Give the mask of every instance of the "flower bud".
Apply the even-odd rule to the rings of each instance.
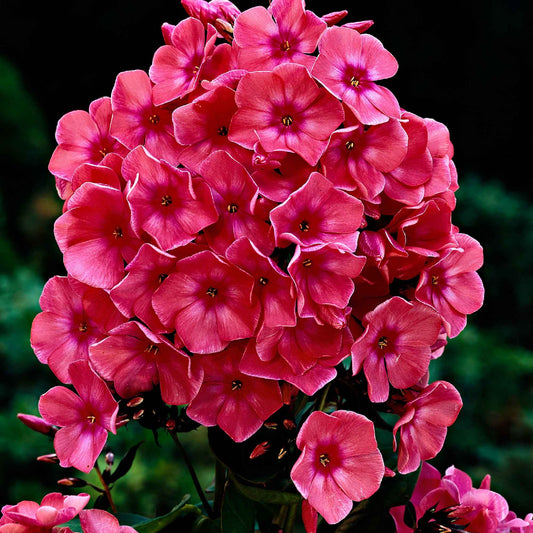
[[[37,461],[48,463],[58,464],[59,460],[56,454],[52,454],[48,454],[37,457]]]
[[[57,481],[57,484],[64,486],[71,487],[83,487],[87,485],[86,481],[82,479],[74,477],[70,477],[68,478],[63,478]]]
[[[42,434],[47,435],[53,436],[57,432],[57,428],[53,425],[45,421],[41,418],[33,415],[28,414],[18,413],[17,418],[28,427],[33,430]]]

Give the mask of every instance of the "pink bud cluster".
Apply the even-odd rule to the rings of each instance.
[[[148,73],[138,70],[119,73],[110,96],[93,101],[88,111],[71,111],[58,122],[57,145],[49,165],[65,207],[54,228],[68,276],[51,278],[44,289],[30,339],[37,356],[63,382],[76,388],[57,387],[43,396],[39,406],[45,422],[60,426],[54,441],[61,464],[89,470],[104,446],[107,431],[116,431],[117,397],[127,399],[159,386],[164,403],[187,406],[187,415],[205,426],[219,426],[238,443],[251,437],[283,404],[281,383],[312,396],[336,377],[338,364],[351,357],[353,373],[363,375],[371,402],[388,403],[399,418],[393,430],[399,473],[408,473],[437,454],[462,405],[458,392],[447,382],[428,383],[428,363],[442,353],[447,337],[456,337],[465,326],[466,316],[481,307],[484,289],[476,272],[482,265],[482,246],[451,223],[458,182],[448,130],[443,124],[403,110],[390,90],[378,83],[395,75],[399,64],[378,39],[365,33],[372,22],[339,24],[346,12],[317,16],[297,0],[273,0],[267,8],[257,6],[242,13],[227,0],[189,0],[183,4],[191,16],[177,25],[163,24],[164,45],[157,49]],[[292,474],[297,488],[328,521],[337,522],[350,511],[347,501],[364,499],[376,490],[385,471],[374,440],[372,422],[360,415],[339,410],[323,420],[309,418],[296,443],[303,453]],[[367,444],[341,444],[340,422],[365,430]],[[371,455],[368,479],[356,479],[357,487],[348,490],[359,454]],[[341,512],[329,512],[317,493],[344,494]],[[320,431],[313,424],[333,427],[325,452],[315,452]],[[79,443],[66,447],[60,435],[79,436]]]

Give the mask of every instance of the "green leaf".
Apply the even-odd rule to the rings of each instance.
[[[221,522],[220,518],[215,520],[213,520],[205,516],[200,516],[195,522],[191,530],[191,533],[221,533]]]
[[[202,513],[196,506],[186,503],[190,499],[190,495],[186,495],[178,505],[173,508],[170,512],[165,515],[146,521],[142,521],[131,526],[139,533],[156,533],[163,530],[168,525],[176,522],[187,521],[193,516],[198,516]],[[182,531],[186,531],[183,527]]]
[[[232,533],[236,532],[243,533],[253,533],[255,522],[255,513],[253,503],[240,491],[235,487],[234,483],[229,482],[226,487],[222,507],[221,517],[222,533]]]
[[[141,441],[129,449],[125,455],[121,460],[114,471],[108,477],[108,483],[112,483],[116,481],[122,477],[127,474],[131,467],[137,451],[143,441]]]
[[[243,484],[238,481],[232,476],[230,476],[237,489],[250,500],[267,504],[291,505],[300,504],[302,499],[300,494],[296,493],[284,492],[261,488]]]

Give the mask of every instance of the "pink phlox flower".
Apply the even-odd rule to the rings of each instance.
[[[317,79],[334,95],[343,101],[363,124],[377,124],[386,122],[391,118],[400,119],[400,106],[391,91],[375,83],[375,81],[392,77],[396,74],[398,67],[396,59],[385,49],[380,41],[371,35],[363,34],[348,28],[334,26],[329,28],[323,33],[319,42],[319,54],[312,70],[312,75]]]
[[[134,70],[119,73],[111,94],[113,117],[111,124],[110,133],[130,150],[142,145],[156,158],[165,160],[174,165],[178,163],[180,149],[173,135],[173,131],[171,110],[164,107],[158,107],[154,105],[152,95],[152,83],[146,73],[141,70]]]
[[[436,456],[443,446],[448,427],[454,423],[462,406],[462,401],[460,395],[453,385],[444,381],[436,381],[419,392],[407,391],[406,401],[400,412],[401,416],[393,428],[394,449],[398,448],[398,471],[403,474],[415,471],[419,466],[421,461],[429,460]],[[399,446],[396,442],[396,434],[400,431]]]
[[[88,350],[89,346],[105,337],[109,331],[126,320],[120,311],[116,308],[106,291],[83,284],[70,277],[55,276],[46,283],[39,301],[42,311],[34,319],[31,331],[31,345],[41,363],[48,364],[53,373],[64,383],[70,383],[69,364],[80,359],[88,359]]]
[[[406,261],[409,257],[409,253],[397,243],[388,230],[382,228],[377,231],[373,231],[367,230],[361,231],[358,242],[357,253],[365,256],[377,266],[386,280],[390,285],[397,273],[396,268],[397,262],[405,266]],[[412,268],[422,268],[425,260],[419,259]]]
[[[309,55],[315,51],[320,36],[326,28],[326,23],[311,11],[306,11],[303,0],[273,0],[267,9],[258,5],[244,12],[235,20],[234,35],[234,46],[238,46],[238,61],[239,67],[251,71],[264,71],[271,70],[278,65],[287,62],[302,64],[310,70],[315,60],[314,56]]]
[[[292,326],[296,325],[296,314],[295,310],[296,300],[296,293],[294,285],[290,277],[286,274],[268,257],[261,253],[259,249],[246,237],[240,237],[226,251],[227,260],[239,267],[253,276],[255,281],[254,292],[261,303],[262,313],[260,323],[267,327]]]
[[[128,150],[110,134],[109,130],[112,115],[111,98],[105,97],[92,102],[89,107],[89,112],[80,110],[69,112],[59,120],[56,131],[56,140],[58,144],[52,156],[48,167],[51,173],[64,180],[70,181],[77,167],[84,163],[98,164],[110,153],[117,153],[122,156],[126,155]]]
[[[118,405],[105,383],[91,368],[88,361],[80,360],[72,363],[69,367],[70,380],[78,394],[63,386],[57,386],[42,395],[39,401],[39,412],[46,421],[60,427],[54,438],[54,447],[62,467],[68,467],[72,466],[86,473],[92,469],[106,442],[108,430],[116,434],[116,418],[118,411]]]
[[[213,53],[217,34],[213,26],[208,25],[206,33],[203,23],[196,19],[189,18],[182,21],[173,29],[171,37],[171,45],[165,45],[156,50],[149,72],[150,78],[155,84],[153,91],[154,104],[158,106],[183,97],[194,90],[202,77],[202,69],[207,57]]]
[[[272,379],[279,379],[289,382],[308,395],[312,395],[337,376],[335,366],[348,356],[353,339],[349,328],[338,329],[327,325],[318,325],[314,319],[308,318],[299,318],[295,327],[281,327],[271,328],[263,327],[259,332],[256,339],[251,339],[246,348],[240,367],[243,372],[250,375]]]
[[[422,201],[425,195],[425,187],[432,175],[434,165],[428,145],[428,132],[424,120],[411,113],[403,111],[401,125],[408,137],[408,147],[406,155],[400,165],[386,173],[384,193],[392,200],[408,205],[417,205]]]
[[[417,276],[430,258],[437,258],[447,249],[457,246],[456,234],[457,228],[451,224],[451,207],[444,199],[436,197],[414,207],[406,206],[397,211],[393,218],[385,228],[387,232],[395,241],[400,248],[408,252],[407,257],[391,257],[388,262],[389,275],[393,278],[408,279]]]
[[[427,371],[431,358],[431,346],[436,342],[440,332],[442,321],[440,315],[429,306],[410,303],[399,297],[395,296],[380,305],[366,315],[362,321],[366,331],[355,342],[351,349],[353,372],[355,376],[362,368],[368,381],[368,395],[371,402],[385,402],[389,396],[389,382],[394,388],[403,389],[413,386]]]
[[[361,124],[338,130],[333,133],[327,150],[321,160],[327,178],[337,187],[347,190],[357,190],[357,196],[366,199],[373,199],[382,192],[386,184],[385,173],[393,171],[403,162],[408,150],[408,138],[400,122],[396,120],[390,120],[386,123],[370,127],[365,127]]]
[[[121,312],[130,319],[135,316],[142,320],[154,333],[168,333],[172,330],[165,327],[158,318],[152,306],[152,297],[155,292],[174,269],[177,258],[173,255],[161,250],[149,243],[144,243],[135,257],[126,267],[126,277],[110,291],[110,297]]]
[[[239,145],[229,141],[228,134],[231,119],[237,108],[235,101],[235,92],[230,88],[223,86],[219,86],[199,97],[189,104],[177,108],[173,113],[174,133],[179,143],[186,146],[180,154],[180,162],[186,167],[201,174],[200,170],[203,163],[210,154],[217,150],[224,150],[231,156],[245,166],[250,166],[251,152]]]
[[[345,247],[351,251],[355,250],[360,227],[362,223],[363,207],[360,201],[343,191],[336,189],[331,182],[318,172],[313,172],[306,183],[299,189],[290,195],[288,199],[279,206],[272,210],[271,219],[277,246],[285,246],[290,242],[306,247],[321,244],[334,244]]]
[[[200,387],[202,376],[201,368],[192,367],[191,358],[160,335],[155,334],[142,324],[135,321],[130,321],[112,330],[106,338],[90,347],[90,360],[99,375],[106,380],[113,381],[115,389],[122,398],[130,398],[136,395],[151,390],[159,384],[163,401],[171,405],[182,405],[190,402]]]
[[[63,212],[67,212],[70,207],[69,200],[72,195],[82,184],[87,182],[105,185],[118,190],[123,190],[124,186],[124,182],[121,176],[114,169],[102,164],[96,165],[84,163],[75,170],[72,180],[69,184],[68,192],[66,189],[63,198],[65,201]],[[122,158],[120,158],[120,167],[122,163]]]
[[[109,289],[119,282],[124,276],[124,261],[129,262],[136,254],[142,243],[130,226],[130,210],[122,192],[105,185],[90,183],[84,183],[69,200],[69,210],[57,219],[54,226],[55,238],[62,253],[67,272],[75,278],[94,287]]]
[[[350,513],[354,501],[358,502],[368,498],[379,489],[384,473],[384,463],[378,448],[373,423],[365,417],[355,412],[339,410],[330,415],[320,411],[312,412],[300,429],[296,442],[297,446],[302,452],[291,471],[291,478],[297,489],[313,508],[321,514],[329,524],[338,523]]]
[[[345,310],[354,291],[353,279],[360,274],[366,261],[365,257],[355,256],[349,251],[337,246],[327,244],[306,248],[297,247],[288,267],[288,271],[295,283],[297,289],[298,315],[302,317],[313,317],[320,324],[328,324],[336,328],[346,327]]]
[[[311,166],[315,166],[326,149],[330,135],[340,125],[344,118],[344,114],[341,103],[323,88],[319,87],[306,68],[301,65],[287,63],[276,66],[271,72],[251,72],[245,75],[240,82],[236,92],[236,101],[238,109],[231,122],[228,139],[252,150],[258,138],[266,152],[280,150],[297,153]]]
[[[424,122],[426,126],[428,134],[428,148],[432,157],[433,169],[431,179],[425,183],[425,196],[430,197],[447,191],[454,192],[458,189],[457,177],[457,173],[454,162],[452,160],[454,149],[450,139],[449,129],[443,124],[432,119],[425,118]]]
[[[154,238],[160,247],[166,251],[191,242],[199,231],[214,223],[218,217],[209,188],[201,180],[193,183],[191,175],[188,171],[176,168],[163,160],[159,161],[150,155],[145,148],[140,146],[134,149],[124,160],[123,173],[126,178],[134,183],[126,196],[131,209],[131,226],[138,235],[144,231]]]
[[[390,282],[383,270],[373,261],[368,256],[361,275],[354,280],[355,289],[349,304],[352,309],[352,315],[362,322],[363,317],[369,312],[375,309],[377,306],[390,298]],[[357,254],[363,255],[360,250],[358,249]],[[361,237],[363,237],[365,232],[361,232]]]
[[[53,527],[72,520],[87,504],[90,498],[89,494],[83,493],[67,496],[54,492],[44,496],[40,504],[32,501],[22,501],[15,505],[6,505],[2,507],[2,519],[0,522],[0,531],[8,533],[47,533],[53,531],[59,531]],[[11,527],[6,527],[6,524],[11,524]]]
[[[481,245],[473,238],[465,234],[457,233],[455,237],[459,247],[447,249],[438,260],[422,270],[415,294],[418,300],[432,306],[441,314],[445,321],[448,335],[452,338],[458,335],[464,328],[466,324],[466,315],[475,312],[481,307],[484,297],[484,286],[476,271],[483,265],[483,251]]]
[[[201,21],[206,28],[209,23],[214,27],[217,20],[220,19],[232,24],[241,12],[233,3],[228,0],[213,0],[209,1],[203,0],[182,0],[181,3],[188,15]]]
[[[223,254],[230,245],[237,239],[244,236],[249,238],[264,255],[270,255],[274,248],[274,242],[272,228],[265,218],[256,215],[256,204],[258,193],[258,188],[244,167],[226,152],[218,150],[208,157],[202,167],[201,175],[210,188],[219,217],[215,223],[205,229],[204,234],[209,245],[215,252]]]
[[[103,510],[97,509],[82,510],[79,516],[83,533],[137,533],[137,530],[129,526],[120,526],[117,518],[111,514]]]
[[[197,395],[190,404],[187,409],[188,416],[205,426],[212,426],[217,425],[223,430],[236,442],[242,442],[254,434],[262,425],[265,420],[283,406],[280,388],[277,381],[253,377],[242,373],[239,369],[239,365],[246,342],[240,341],[231,343],[223,352],[204,356],[198,356],[197,360],[204,370],[204,376],[202,385]]]
[[[176,272],[172,273],[154,294],[153,306],[162,323],[167,326],[174,326],[185,347],[194,353],[211,353],[223,350],[232,340],[251,338],[256,328],[260,313],[260,305],[253,293],[254,277],[210,251],[203,251],[176,262]]]
[[[259,188],[259,193],[263,196],[268,198],[276,202],[283,202],[295,191],[305,184],[310,174],[317,168],[308,164],[298,155],[294,153],[281,151],[270,152],[266,152],[260,144],[256,143],[254,149],[252,178]]]

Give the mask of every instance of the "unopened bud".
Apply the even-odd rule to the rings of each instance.
[[[117,429],[124,426],[128,423],[130,422],[130,420],[127,415],[121,415],[117,417],[115,426],[116,426]]]
[[[283,419],[283,426],[289,431],[291,431],[295,429],[296,427],[295,422],[289,419],[285,419],[284,421]]]
[[[112,452],[108,452],[105,456],[105,461],[108,466],[113,466],[114,462],[114,455]]]
[[[249,457],[250,459],[254,459],[262,455],[267,452],[270,447],[270,445],[267,440],[257,445],[252,452]]]
[[[71,487],[83,487],[87,485],[87,482],[79,478],[71,477],[67,478],[64,478],[57,481],[57,484],[64,486]]]
[[[136,407],[140,405],[144,402],[144,398],[140,396],[138,396],[129,400],[126,405],[127,405],[128,408],[132,408]]]
[[[37,461],[48,463],[58,464],[59,460],[56,454],[46,454],[48,455],[44,455],[37,457]]]
[[[57,428],[53,425],[47,422],[41,418],[33,415],[18,413],[17,418],[28,427],[33,430],[40,433],[53,436],[57,432]]]
[[[385,466],[384,477],[395,477],[396,473],[391,469]]]
[[[173,431],[176,427],[176,422],[174,419],[170,419],[166,422],[165,426],[168,431]]]
[[[139,420],[144,414],[144,409],[141,409],[135,413],[132,418],[134,419],[132,420]]]
[[[265,421],[264,426],[266,429],[275,430],[278,428],[278,424],[275,422],[266,422]]]

